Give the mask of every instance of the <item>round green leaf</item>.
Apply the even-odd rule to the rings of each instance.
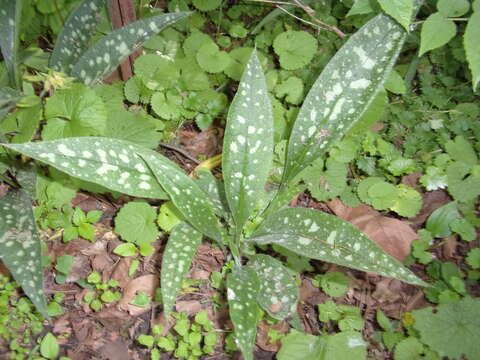
[[[470,5],[469,1],[465,0],[438,0],[437,7],[438,11],[443,15],[447,17],[458,17],[466,14],[470,10]]]
[[[115,231],[125,240],[133,243],[154,242],[158,236],[159,232],[155,222],[157,215],[155,209],[147,203],[143,202],[129,202],[119,212],[115,219]]]
[[[287,70],[295,70],[303,67],[310,63],[317,50],[317,40],[310,34],[304,31],[297,31],[289,30],[278,35],[275,39],[273,45],[275,53],[279,56],[281,67]]]
[[[200,47],[196,55],[197,62],[202,69],[210,73],[219,73],[224,71],[231,61],[229,56],[225,51],[220,51],[218,46],[214,43],[206,43]]]
[[[136,246],[132,243],[125,243],[117,246],[113,251],[115,254],[124,257],[133,256],[137,254],[138,250]]]
[[[59,345],[57,340],[53,334],[51,333],[47,333],[40,343],[40,352],[42,356],[48,359],[54,359],[58,356],[59,352]]]

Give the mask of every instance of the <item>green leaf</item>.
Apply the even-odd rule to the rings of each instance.
[[[472,241],[476,239],[477,235],[475,227],[467,220],[463,218],[457,218],[452,221],[451,221],[449,225],[451,229],[451,230],[460,235],[461,239],[465,241]]]
[[[241,350],[245,360],[253,360],[253,350],[255,343],[257,330],[258,306],[256,301],[259,291],[259,281],[255,272],[252,268],[235,268],[227,277],[227,296],[228,300],[230,317],[234,326],[235,341],[237,346]]]
[[[167,202],[161,205],[160,210],[157,221],[160,228],[164,231],[169,232],[178,224],[185,220],[179,211],[175,207],[172,202]]]
[[[156,92],[152,95],[150,103],[154,111],[160,118],[170,120],[177,120],[181,118],[182,106],[182,98],[180,95],[170,91],[165,93],[161,92]]]
[[[471,360],[476,359],[480,353],[480,344],[477,340],[477,334],[480,333],[480,317],[477,316],[480,311],[480,300],[467,297],[459,301],[449,304],[441,305],[436,308],[428,307],[420,310],[416,310],[412,312],[415,321],[413,325],[420,334],[421,341],[437,352],[442,357],[448,357],[454,359],[460,359],[462,355]]]
[[[155,157],[160,155],[152,151],[123,140],[94,137],[80,137],[51,141],[17,144],[1,144],[4,146],[52,166],[70,175],[105,187],[111,190],[139,197],[165,199],[165,193],[160,185],[155,180],[139,154],[151,154]]]
[[[224,184],[214,176],[212,174],[208,169],[201,168],[196,171],[197,177],[195,181],[199,187],[203,190],[210,199],[214,207],[214,209],[217,215],[222,217],[226,217],[229,211],[228,207],[228,203],[226,199]]]
[[[448,186],[448,191],[456,201],[465,202],[472,201],[480,195],[480,173],[477,169],[480,167],[477,165],[472,167],[461,161],[457,161],[449,164],[446,170]]]
[[[396,187],[395,204],[390,207],[394,211],[401,216],[409,218],[416,216],[420,211],[423,203],[421,195],[417,191],[410,187],[399,183]]]
[[[311,335],[292,330],[289,334],[282,339],[282,345],[277,354],[277,360],[318,360],[323,359],[322,355],[326,345],[326,338]]]
[[[222,1],[223,0],[193,0],[192,2],[193,4],[198,10],[203,11],[211,11],[216,9],[221,5]]]
[[[77,77],[87,85],[91,85],[100,80],[109,74],[132,53],[142,46],[143,43],[166,27],[190,15],[188,12],[179,12],[177,13],[168,13],[136,21],[121,28],[113,31],[104,37],[87,50],[80,58],[71,71],[71,75]]]
[[[454,140],[450,140],[445,143],[445,148],[448,154],[453,159],[457,161],[462,162],[470,166],[476,165],[478,161],[478,158],[472,144],[468,141],[462,136],[456,136]]]
[[[354,331],[341,331],[343,332],[328,336],[325,352],[323,355],[322,360],[347,360],[351,359],[360,360],[365,360],[367,357],[367,344],[362,337],[361,333]]]
[[[364,271],[375,272],[387,277],[395,278],[412,284],[425,285],[425,283],[418,278],[395,259],[388,255],[372,241],[355,227],[339,218],[316,210],[304,208],[288,208],[271,215],[249,239],[259,245],[276,244],[304,256]]]
[[[346,16],[347,17],[355,15],[360,15],[372,13],[374,10],[371,4],[371,0],[355,0],[354,4],[353,5],[350,9]]]
[[[436,12],[438,13],[431,14],[425,21],[422,26],[421,33],[421,40],[419,54],[421,56],[427,52],[442,46],[449,42],[456,34],[457,30],[455,23],[451,20],[446,19],[443,14]]]
[[[136,78],[139,78],[145,87],[151,90],[165,90],[171,88],[179,78],[180,74],[178,66],[172,61],[156,54],[147,54],[141,56],[136,60],[134,65]]]
[[[278,98],[282,98],[285,97],[285,101],[295,105],[298,105],[303,99],[303,94],[304,88],[303,81],[299,78],[295,76],[291,76],[286,80],[275,87],[275,93]]]
[[[145,202],[134,201],[124,205],[115,218],[115,232],[119,234],[124,240],[137,244],[144,243],[151,243],[155,241],[159,235],[159,231],[156,224],[157,210]]]
[[[349,287],[349,280],[347,276],[340,272],[330,272],[320,276],[320,285],[323,291],[328,295],[332,297],[340,297],[344,295],[347,291]]]
[[[20,82],[17,65],[18,67],[17,51],[18,53],[20,18],[24,1],[20,0],[13,1],[9,0],[0,0],[0,34],[3,34],[0,38],[0,48],[6,67],[11,86],[16,88],[20,88]]]
[[[349,39],[330,61],[312,87],[306,98],[295,122],[290,138],[286,165],[283,182],[290,182],[301,170],[328,151],[330,146],[336,143],[362,115],[381,89],[384,81],[388,78],[391,69],[396,60],[404,41],[406,32],[393,20],[387,16],[381,14],[371,20]]]
[[[88,48],[90,42],[96,31],[96,28],[101,19],[101,13],[104,8],[105,0],[85,0],[70,14],[58,36],[52,53],[50,57],[49,66],[53,69],[66,73],[71,71],[74,65]]]
[[[0,199],[0,258],[11,273],[16,281],[22,288],[25,293],[30,299],[40,313],[47,317],[47,305],[43,293],[43,269],[41,265],[41,242],[38,235],[32,209],[32,199],[22,190],[8,192],[5,196]]]
[[[224,69],[224,73],[228,76],[236,81],[240,81],[244,70],[245,66],[251,57],[253,48],[249,47],[237,47],[229,53],[230,59],[229,65]],[[262,65],[266,65],[266,60],[264,56],[260,53],[258,53],[260,61]]]
[[[167,317],[170,313],[176,300],[177,292],[181,289],[183,280],[189,269],[197,249],[201,242],[203,235],[187,223],[183,222],[173,227],[162,258],[161,285],[161,289],[163,304],[163,311]]]
[[[396,70],[392,70],[390,74],[390,76],[386,81],[384,85],[385,89],[393,93],[401,95],[405,94],[407,90],[406,85],[404,80],[401,76]]]
[[[305,31],[299,31],[289,30],[278,35],[273,42],[273,47],[275,52],[279,57],[281,67],[287,70],[294,70],[302,68],[309,64],[317,50],[317,40],[309,33]]]
[[[381,89],[363,114],[360,118],[350,129],[347,134],[347,136],[358,134],[363,134],[368,130],[374,125],[381,120],[382,117],[389,102],[387,92]]]
[[[459,17],[466,14],[470,8],[470,4],[468,0],[457,0],[453,1],[449,0],[438,0],[437,4],[437,8],[440,13],[446,17]]]
[[[147,167],[151,169],[155,177],[165,190],[176,207],[190,224],[199,231],[212,239],[216,240],[219,244],[223,244],[222,239],[222,231],[218,219],[215,215],[214,208],[211,201],[192,179],[185,175],[182,169],[177,165],[158,153],[141,151],[143,153],[138,153],[144,160]]]
[[[140,292],[133,298],[130,304],[140,307],[146,307],[150,306],[150,299],[148,295],[144,292]]]
[[[470,69],[472,73],[472,85],[474,92],[480,82],[480,43],[477,37],[480,30],[480,11],[475,11],[470,17],[465,31],[464,38],[464,45],[467,59]]]
[[[138,254],[138,250],[136,246],[132,243],[125,243],[117,246],[113,251],[114,254],[124,257],[134,256],[134,255]]]
[[[11,113],[3,120],[0,126],[0,131],[4,133],[11,133],[16,135],[9,137],[9,142],[18,143],[29,141],[33,138],[43,117],[43,108],[41,104],[39,104],[32,107],[24,108]]]
[[[210,73],[219,73],[225,70],[231,61],[229,56],[225,51],[220,51],[218,45],[212,42],[208,42],[201,46],[196,54],[196,58],[199,65],[202,69]]]
[[[42,132],[42,138],[45,140],[51,140],[68,137],[96,135],[101,135],[105,132],[107,117],[107,111],[102,100],[93,90],[88,88],[81,84],[74,84],[68,89],[57,91],[53,96],[48,99],[46,103],[44,117],[48,121]]]
[[[413,13],[414,5],[414,0],[378,0],[379,3],[384,12],[393,17],[397,21],[409,32],[409,26],[411,22]]]
[[[65,254],[58,257],[57,256],[56,262],[55,269],[61,273],[67,275],[69,275],[70,272],[74,263],[74,257],[70,255]]]
[[[429,217],[426,223],[426,229],[431,233],[433,237],[442,238],[449,237],[452,233],[450,227],[451,222],[456,219],[460,217],[460,213],[458,211],[456,202],[451,202],[435,210]]]
[[[40,352],[42,356],[48,359],[54,359],[58,357],[59,353],[59,346],[58,342],[56,338],[53,334],[49,332],[43,338],[40,344]]]
[[[269,315],[276,319],[282,320],[296,313],[296,309],[299,295],[298,291],[298,287],[290,270],[284,267],[281,262],[272,257],[267,255],[258,254],[251,257],[248,266],[255,270],[258,278],[260,287],[257,299],[258,303],[269,313]]]
[[[404,339],[397,344],[394,352],[395,356],[395,360],[420,360],[425,358],[430,359],[430,358],[424,356],[426,350],[424,345],[416,338],[412,337],[407,337],[409,338]]]
[[[222,156],[222,163],[227,199],[237,227],[241,229],[258,204],[259,194],[264,193],[264,186],[270,171],[273,155],[273,115],[272,108],[269,98],[265,80],[259,60],[255,50],[246,67],[236,95],[232,102],[228,113],[224,139],[224,148]]]
[[[469,251],[467,258],[466,256],[466,262],[474,269],[479,269],[480,267],[480,248],[476,248]]]

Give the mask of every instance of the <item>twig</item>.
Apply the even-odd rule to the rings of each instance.
[[[340,29],[335,26],[330,25],[322,21],[315,17],[315,11],[310,7],[305,4],[299,0],[293,0],[293,2],[280,1],[272,0],[249,0],[255,2],[266,3],[274,5],[279,9],[283,11],[296,19],[315,27],[319,27],[325,30],[333,32],[343,39],[347,35],[340,30]],[[311,19],[315,23],[309,22],[294,15],[280,5],[293,6],[302,9]]]
[[[198,165],[201,163],[200,161],[191,155],[189,154],[184,150],[180,148],[173,145],[168,144],[164,143],[160,143],[160,147],[161,146],[165,148],[179,153],[193,162]]]

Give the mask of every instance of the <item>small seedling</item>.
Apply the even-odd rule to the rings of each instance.
[[[93,290],[86,292],[83,298],[83,302],[89,305],[93,311],[98,311],[102,309],[104,303],[112,303],[120,300],[122,295],[120,291],[115,291],[114,289],[118,288],[118,282],[112,279],[105,283],[101,282],[101,276],[99,272],[94,271],[87,277],[86,282],[89,284],[94,285],[97,291],[93,291]]]

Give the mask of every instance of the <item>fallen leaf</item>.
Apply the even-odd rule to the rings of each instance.
[[[446,192],[442,190],[436,190],[428,192],[422,194],[423,202],[422,208],[419,214],[413,218],[408,219],[412,224],[419,225],[423,224],[430,215],[434,211],[440,207],[452,201]]]
[[[140,307],[130,304],[133,299],[138,293],[142,292],[146,294],[152,298],[154,297],[155,290],[158,286],[159,282],[158,275],[149,274],[148,275],[144,275],[131,280],[125,287],[122,298],[119,302],[117,306],[120,310],[126,311],[133,316],[137,316],[142,314],[150,310],[151,306],[145,307]]]
[[[363,205],[351,208],[346,207],[340,200],[336,199],[328,203],[329,208],[339,217],[351,223],[358,228],[382,248],[386,252],[401,262],[404,261],[410,252],[412,241],[418,238],[416,233],[407,222],[392,218],[386,217],[369,206]]]
[[[262,349],[266,351],[274,352],[278,352],[281,346],[280,342],[271,343],[268,334],[268,330],[271,329],[278,331],[281,333],[286,334],[289,330],[289,324],[285,321],[281,321],[275,324],[270,324],[262,319],[258,326],[257,345]]]
[[[130,265],[132,261],[133,260],[129,257],[125,257],[127,258],[123,258],[115,265],[111,275],[111,279],[116,280],[117,280],[119,285],[121,288],[125,288],[131,279],[128,274]]]
[[[180,141],[184,146],[186,151],[194,157],[198,157],[198,155],[203,155],[208,158],[214,156],[217,152],[219,144],[218,130],[214,129],[210,129],[202,132],[197,132],[185,130],[180,131]]]

